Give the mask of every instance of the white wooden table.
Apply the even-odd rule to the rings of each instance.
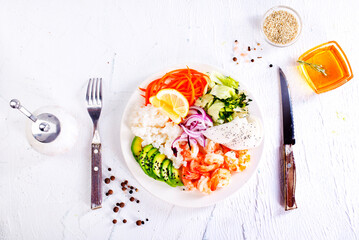
[[[359,123],[359,85],[356,77],[339,89],[320,95],[314,94],[297,70],[295,61],[300,54],[316,45],[332,40],[337,40],[347,54],[356,76],[359,62],[359,19],[357,13],[359,6],[358,0],[344,1],[325,0],[309,1],[214,1],[204,0],[192,1],[153,0],[119,1],[115,0],[93,1],[28,1],[24,0],[8,1],[2,0],[0,13],[0,239],[359,239]],[[130,94],[145,77],[171,65],[188,62],[208,63],[223,68],[249,87],[261,105],[265,121],[265,149],[257,172],[238,193],[212,207],[193,209],[176,207],[153,197],[133,179],[123,160],[118,139],[121,115]],[[113,198],[105,198],[102,210],[90,211],[90,172],[89,149],[92,124],[83,103],[88,77],[101,76],[105,81],[105,103],[100,124],[103,143],[103,168],[110,166],[117,179],[127,179],[141,190],[135,195],[141,200],[140,204],[129,203],[123,195],[118,184],[112,184]],[[39,154],[32,149],[25,138],[25,118],[7,105],[12,98],[18,98],[31,110],[47,105],[59,105],[73,114],[81,125],[78,145],[65,155],[50,157]],[[280,166],[281,127],[280,118],[279,85],[276,66],[281,66],[288,78],[293,101],[296,136],[295,155],[297,163],[297,210],[285,213],[281,202],[280,177],[282,173]],[[288,48],[275,48],[264,42],[259,30],[259,23],[265,11],[278,4],[289,5],[299,12],[303,21],[303,32],[298,42]],[[233,62],[233,42],[237,39],[243,53],[248,46],[255,47],[258,41],[264,50],[251,51],[247,59],[241,58],[238,65]],[[112,210],[114,203],[126,200],[127,206],[117,215]],[[112,218],[125,217],[129,223],[112,225]],[[144,226],[136,227],[134,220],[149,218]]]

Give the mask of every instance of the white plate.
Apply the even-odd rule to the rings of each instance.
[[[147,176],[133,157],[130,147],[134,136],[130,128],[130,117],[133,110],[133,106],[144,104],[144,98],[140,96],[140,91],[136,90],[132,95],[128,102],[122,117],[120,137],[122,152],[127,165],[131,172],[140,184],[148,191],[155,196],[172,204],[185,207],[205,207],[216,203],[219,201],[224,199],[238,191],[249,179],[254,173],[259,163],[263,149],[263,141],[258,148],[250,150],[251,160],[248,167],[242,172],[233,174],[230,185],[224,188],[216,190],[209,195],[205,195],[197,191],[187,192],[189,191],[183,191],[181,187],[173,188],[166,184],[166,183],[155,180]],[[232,76],[224,71],[209,65],[201,64],[182,64],[184,65],[175,66],[164,70],[147,78],[141,85],[141,87],[145,87],[152,81],[162,76],[166,73],[174,69],[189,67],[202,72],[218,71],[226,75]],[[240,88],[246,90],[249,96],[253,100],[249,105],[250,114],[258,117],[263,122],[260,110],[254,97],[240,81]]]

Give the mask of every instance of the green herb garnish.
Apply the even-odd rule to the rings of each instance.
[[[318,65],[313,63],[309,63],[301,60],[296,61],[301,64],[302,64],[306,65],[310,67],[314,70],[321,73],[325,76],[327,76],[327,75],[326,71],[322,65]]]

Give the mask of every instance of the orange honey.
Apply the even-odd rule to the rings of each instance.
[[[322,44],[314,48],[309,50],[299,57],[298,61],[299,60],[306,61],[304,62],[320,65],[324,68],[327,75],[326,76],[307,65],[301,64],[299,66],[306,80],[313,90],[317,93],[321,93],[332,90],[342,85],[352,79],[353,75],[351,67],[347,58],[340,46],[334,41],[330,41],[330,42]]]

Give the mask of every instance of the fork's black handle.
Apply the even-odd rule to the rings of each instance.
[[[91,148],[91,208],[92,210],[97,209],[102,207],[102,165],[101,148],[101,144],[96,144],[92,143]]]

